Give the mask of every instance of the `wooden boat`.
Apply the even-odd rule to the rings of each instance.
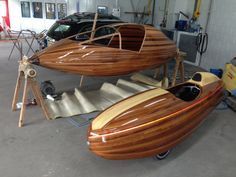
[[[175,146],[187,137],[191,133],[195,130],[206,117],[215,107],[220,102],[223,95],[223,88],[222,81],[212,74],[201,72],[194,75],[192,79],[184,83],[165,90],[158,88],[147,91],[128,98],[110,107],[95,118],[90,127],[88,133],[88,141],[89,149],[97,155],[107,159],[125,159],[140,158],[164,153]]]
[[[110,76],[127,74],[149,68],[153,68],[165,63],[176,56],[176,45],[170,40],[160,31],[153,27],[144,25],[132,24],[123,23],[100,27],[93,31],[85,32],[60,41],[44,50],[33,55],[29,60],[32,63],[48,68],[65,72],[91,76]]]

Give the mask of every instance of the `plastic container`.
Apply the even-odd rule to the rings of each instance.
[[[187,21],[185,20],[178,20],[177,22],[176,20],[175,27],[176,29],[180,31],[186,31],[187,29]]]
[[[214,74],[220,78],[222,78],[223,74],[223,70],[221,69],[210,69],[210,71],[213,75]]]

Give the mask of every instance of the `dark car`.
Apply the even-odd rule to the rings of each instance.
[[[49,41],[55,40],[56,41],[76,34],[79,33],[92,30],[95,14],[96,13],[75,13],[73,14],[68,16],[60,20],[56,21],[48,31],[47,33],[47,37]],[[118,18],[114,16],[110,15],[103,15],[99,14],[97,20],[96,27],[107,25],[114,23],[122,23],[122,21]]]

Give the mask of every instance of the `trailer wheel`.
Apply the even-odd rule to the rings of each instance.
[[[170,150],[167,151],[159,154],[158,153],[155,157],[155,159],[159,160],[163,160],[164,159],[170,154]]]

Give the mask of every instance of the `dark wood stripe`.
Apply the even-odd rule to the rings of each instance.
[[[90,149],[95,153],[105,158],[112,159],[122,159],[137,158],[149,156],[157,154],[165,151],[173,147],[184,139],[196,129],[199,125],[205,118],[208,113],[218,104],[221,99],[223,94],[222,83],[215,83],[202,88],[202,93],[200,98],[196,100],[197,104],[186,112],[182,112],[181,115],[172,115],[169,119],[165,120],[165,119],[158,123],[143,127],[137,131],[133,129],[127,133],[122,132],[117,136],[111,135],[107,136],[102,139],[100,137],[94,138],[88,137],[90,144]],[[143,116],[148,116],[151,114],[143,110]],[[177,104],[175,101],[170,102],[173,106]],[[122,117],[122,121],[128,119],[123,117]],[[118,132],[113,126],[113,131]],[[215,89],[215,92],[212,92],[212,89]],[[197,101],[203,99],[203,102]],[[137,107],[133,110],[137,111]],[[126,113],[122,116],[126,117]],[[136,111],[134,116],[137,116]],[[189,102],[188,105],[193,103]],[[144,105],[140,106],[141,109]],[[146,105],[149,103],[143,103]],[[120,119],[114,119],[117,121]],[[157,114],[160,112],[158,110]],[[206,96],[209,95],[209,98]]]

